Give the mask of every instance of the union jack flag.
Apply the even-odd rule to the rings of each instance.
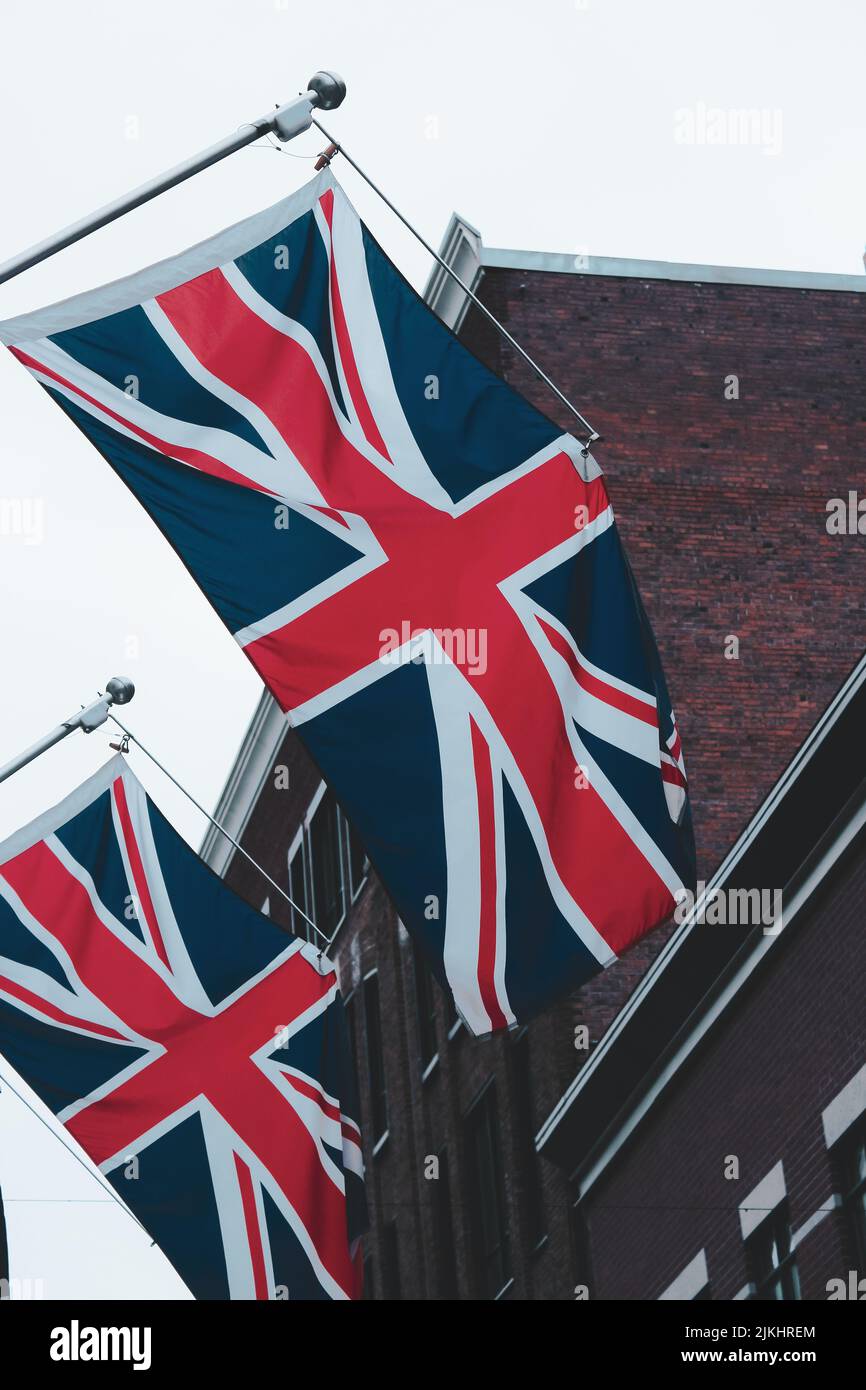
[[[122,758],[113,759],[57,807],[0,845],[0,1050],[103,1172],[199,1299],[344,1299],[359,1294],[356,1244],[364,1220],[363,1173],[354,1080],[334,967],[305,942],[293,939],[234,895],[198,858],[152,804]]]
[[[0,337],[93,442],[145,506],[266,682],[339,799],[399,910],[472,1031],[479,1035],[526,1019],[560,993],[585,981],[673,911],[676,893],[693,882],[693,844],[681,747],[656,648],[620,542],[600,467],[578,444],[480,363],[429,310],[386,257],[327,170],[285,201],[168,262],[102,289],[0,326]]]

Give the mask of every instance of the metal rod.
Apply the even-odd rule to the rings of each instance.
[[[326,936],[306,913],[289,895],[222,825],[215,819],[160,761],[112,712],[107,716],[119,727],[127,738],[137,745],[146,756],[155,764],[210,823],[220,833],[226,838],[282,897],[308,924],[315,932],[326,948],[332,944],[333,939]]]
[[[363,170],[340,142],[326,130],[319,120],[311,115],[311,124],[317,128],[365,181],[448,275],[456,282],[469,298],[501,335],[518,353],[589,433],[589,437],[583,445],[586,450],[601,437],[582,414],[456,272],[401,212],[367,173]]]
[[[0,285],[127,213],[271,132],[285,143],[310,127],[313,108],[333,109],[341,103],[345,95],[345,83],[334,73],[318,72],[310,79],[307,91],[256,120],[242,126],[236,131],[211,146],[8,260],[0,266]]]
[[[133,682],[127,678],[113,677],[107,684],[106,693],[70,717],[0,769],[0,783],[78,728],[87,734],[104,724],[108,716],[110,707],[114,704],[126,704],[132,699],[135,689]]]

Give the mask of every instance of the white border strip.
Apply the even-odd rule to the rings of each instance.
[[[301,188],[276,204],[239,222],[182,252],[109,284],[0,323],[0,342],[16,346],[67,330],[138,305],[235,259],[283,229],[299,216],[313,208],[324,191],[336,185],[333,175],[327,168]]]

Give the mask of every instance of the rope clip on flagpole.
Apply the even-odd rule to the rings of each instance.
[[[4,781],[13,774],[77,729],[89,734],[104,724],[109,716],[111,706],[127,704],[134,696],[135,686],[128,677],[112,677],[107,684],[105,693],[78,711],[0,769],[0,782]]]

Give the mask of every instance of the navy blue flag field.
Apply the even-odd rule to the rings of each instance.
[[[653,638],[621,546],[600,467],[577,443],[481,364],[433,314],[389,262],[328,171],[281,203],[175,258],[118,283],[1,325],[0,336],[139,498],[261,675],[333,789],[409,929],[473,1033],[482,1034],[518,1023],[590,977],[673,912],[677,890],[692,886],[694,852],[680,739]],[[308,896],[303,906],[314,917],[324,909]]]
[[[52,1111],[105,1175],[199,1299],[346,1299],[360,1295],[358,1240],[366,1218],[357,1102],[345,1020],[333,966],[305,941],[293,938],[244,903],[197,857],[152,803],[122,758],[118,756],[52,810],[0,845],[0,1052]]]

